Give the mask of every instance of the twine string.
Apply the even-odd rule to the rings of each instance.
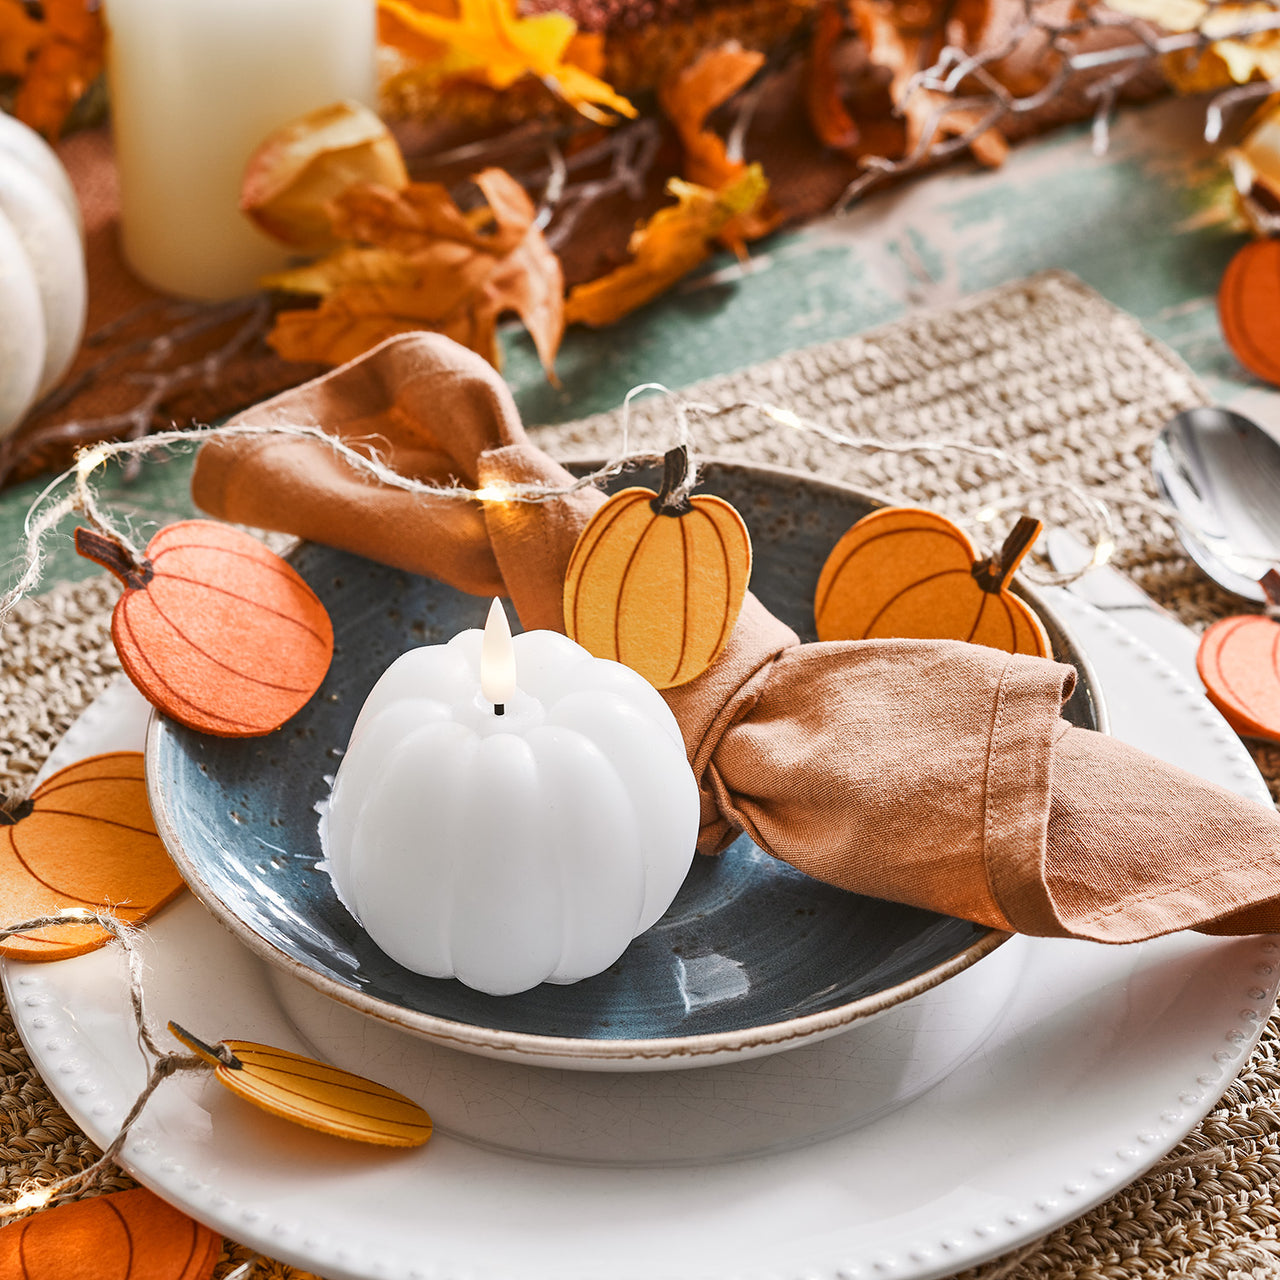
[[[130,1002],[136,1025],[139,1044],[150,1060],[146,1083],[131,1106],[117,1132],[95,1161],[78,1171],[46,1183],[24,1185],[16,1199],[0,1205],[0,1221],[43,1206],[70,1193],[80,1193],[97,1187],[117,1162],[119,1154],[150,1099],[165,1080],[178,1073],[212,1070],[210,1064],[196,1055],[165,1050],[157,1044],[144,1006],[143,981],[145,962],[134,936],[138,931],[108,911],[70,910],[39,916],[0,929],[0,940],[46,927],[72,924],[97,925],[122,947],[127,960]]]
[[[367,481],[434,501],[489,501],[539,503],[555,500],[601,484],[636,466],[662,461],[663,454],[633,447],[633,402],[647,391],[663,395],[673,412],[676,443],[685,447],[690,458],[687,474],[672,496],[678,501],[686,499],[698,481],[694,420],[707,421],[746,411],[761,415],[772,425],[815,436],[835,446],[866,453],[961,455],[981,460],[1023,480],[1027,487],[1018,497],[987,506],[976,516],[981,524],[1029,498],[1060,494],[1080,509],[1093,531],[1094,556],[1083,568],[1068,574],[1027,568],[1027,576],[1043,585],[1066,585],[1111,557],[1116,545],[1116,528],[1110,507],[1101,496],[1070,480],[1045,479],[1034,466],[1007,450],[962,439],[934,438],[904,442],[841,431],[764,400],[746,399],[723,405],[687,400],[659,383],[645,383],[631,389],[623,400],[619,454],[565,486],[517,482],[474,489],[456,482],[428,483],[400,473],[383,460],[373,436],[343,440],[315,425],[283,421],[262,425],[238,424],[161,432],[138,439],[99,443],[79,452],[73,465],[48,484],[27,512],[19,578],[0,599],[0,621],[42,582],[44,540],[68,514],[78,513],[138,561],[143,554],[100,505],[93,477],[106,462],[118,459],[137,460],[155,451],[191,448],[212,440],[296,439],[322,445]],[[1172,508],[1144,497],[1115,493],[1114,500],[1157,510],[1168,518],[1177,518]]]

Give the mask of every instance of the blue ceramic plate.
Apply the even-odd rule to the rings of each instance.
[[[461,629],[483,625],[487,602],[428,580],[317,545],[303,544],[290,557],[332,614],[336,641],[333,665],[320,691],[296,717],[265,739],[213,739],[155,715],[146,748],[150,795],[160,831],[191,888],[217,918],[261,956],[348,1005],[459,1049],[536,1063],[615,1069],[671,1068],[772,1051],[833,1033],[940,983],[994,949],[1006,936],[968,922],[852,894],[815,882],[762,852],[745,836],[720,858],[699,858],[669,912],[608,971],[572,986],[543,985],[514,997],[488,997],[455,981],[424,978],[395,964],[366,936],[337,899],[320,861],[316,813],[368,690],[391,661],[409,647],[445,641]],[[791,473],[732,464],[706,464],[701,488],[733,502],[751,529],[755,553],[752,590],[806,639],[813,639],[811,603],[820,567],[841,533],[877,504],[854,491]],[[1059,656],[1082,669],[1068,713],[1078,724],[1100,728],[1101,714],[1087,664],[1039,601]],[[653,483],[643,472],[624,483]]]

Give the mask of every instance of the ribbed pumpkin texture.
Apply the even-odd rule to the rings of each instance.
[[[5,1280],[209,1280],[221,1253],[221,1237],[142,1187],[56,1206],[0,1229],[0,1276]]]
[[[252,1042],[228,1039],[210,1047],[176,1024],[169,1023],[170,1032],[214,1067],[217,1080],[232,1093],[282,1119],[340,1138],[393,1147],[414,1147],[424,1144],[431,1136],[433,1125],[427,1112],[402,1094],[360,1076],[292,1052]]]
[[[1280,741],[1280,622],[1262,615],[1248,615],[1224,619],[1210,627],[1202,638],[1197,657],[1197,666],[1210,699],[1236,731],[1244,736]],[[1262,582],[1275,603],[1280,604],[1280,575],[1273,569]]]
[[[259,736],[276,729],[299,710],[322,683],[332,657],[333,631],[325,607],[291,567],[255,539],[231,527],[208,521],[185,521],[164,528],[149,542],[144,558],[135,563],[121,545],[85,528],[76,531],[77,551],[110,569],[126,587],[113,613],[112,636],[125,671],[146,698],[171,718],[200,731],[225,738]]]
[[[946,518],[924,509],[886,508],[862,518],[840,539],[821,570],[815,597],[816,626],[820,640],[887,638],[959,639],[1015,653],[1051,656],[1051,645],[1044,627],[1030,607],[1007,589],[1010,578],[1041,528],[1038,522],[1023,519],[997,555],[982,560],[965,533]]]
[[[142,753],[121,752],[95,756],[71,765],[48,778],[16,812],[18,819],[0,827],[0,919],[10,923],[75,907],[88,910],[108,907],[122,920],[137,924],[178,895],[184,884],[156,832],[147,798]],[[56,960],[85,953],[103,945],[110,936],[97,925],[55,926],[0,941],[0,956],[31,961]]]
[[[1251,373],[1280,387],[1280,239],[1268,238],[1253,241],[1240,250],[1228,265],[1220,284],[1218,299],[1219,314],[1224,336],[1233,353]]]
[[[705,671],[722,652],[740,613],[750,577],[751,547],[746,525],[731,504],[711,495],[697,495],[675,508],[667,508],[664,494],[635,487],[616,493],[595,514],[575,545],[566,576],[564,602],[565,633],[595,656],[618,661],[637,671],[659,689],[685,684]]]

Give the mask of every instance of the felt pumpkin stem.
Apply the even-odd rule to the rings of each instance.
[[[1280,610],[1280,571],[1272,567],[1260,580],[1260,584],[1266,596],[1270,606],[1267,612],[1275,617],[1275,611]]]
[[[973,576],[983,590],[992,593],[998,593],[1006,589],[1014,573],[1042,530],[1042,522],[1026,515],[1020,517],[997,553],[973,566]]]
[[[232,1069],[243,1069],[243,1064],[224,1044],[210,1045],[182,1027],[171,1019],[167,1025],[172,1034],[211,1065],[222,1065]]]
[[[126,586],[135,589],[144,587],[155,577],[151,561],[145,558],[137,560],[116,540],[84,527],[75,529],[74,539],[75,547],[78,554],[104,567]]]
[[[689,466],[687,446],[679,445],[664,454],[664,474],[658,494],[651,503],[652,510],[659,515],[674,517],[686,515],[692,509],[688,494],[680,492],[687,478]]]
[[[0,802],[0,827],[14,825],[34,811],[34,802],[31,798],[14,803],[10,806]]]

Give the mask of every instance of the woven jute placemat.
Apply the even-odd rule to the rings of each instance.
[[[913,317],[867,335],[812,348],[690,388],[691,397],[720,406],[762,400],[851,433],[895,440],[964,439],[989,444],[1032,462],[1042,475],[1066,478],[1111,501],[1117,521],[1118,563],[1194,628],[1239,609],[1239,602],[1207,583],[1182,553],[1149,485],[1147,455],[1153,435],[1172,414],[1207,397],[1188,370],[1129,319],[1068,275],[1049,273],[997,289],[955,309]],[[1254,1057],[1206,1120],[1157,1168],[1100,1207],[1017,1253],[966,1274],[974,1280],[1002,1277],[1213,1277],[1217,1280],[1280,1275],[1280,1019],[1273,1018]],[[110,610],[117,593],[108,579],[93,579],[23,603],[0,637],[0,791],[11,792],[26,784],[61,734],[118,670],[109,637]],[[775,424],[745,408],[696,427],[702,453],[792,467],[901,500],[932,506],[970,524],[982,507],[1014,501],[994,527],[1002,533],[1022,508],[1088,532],[1078,514],[1058,496],[1034,493],[999,460],[975,460],[944,452],[910,455],[861,454]],[[96,1155],[35,1074],[6,1011],[0,1025],[0,1190],[79,1169]],[[613,413],[533,433],[542,445],[560,456],[605,455],[617,447],[620,418]],[[632,415],[635,432],[661,448],[671,440],[671,405],[647,400]],[[1254,753],[1275,794],[1280,788],[1280,747]],[[304,1280],[305,1272],[264,1261],[258,1274],[271,1280]],[[225,1275],[247,1252],[230,1244],[216,1274]],[[130,1185],[121,1174],[107,1188]]]

